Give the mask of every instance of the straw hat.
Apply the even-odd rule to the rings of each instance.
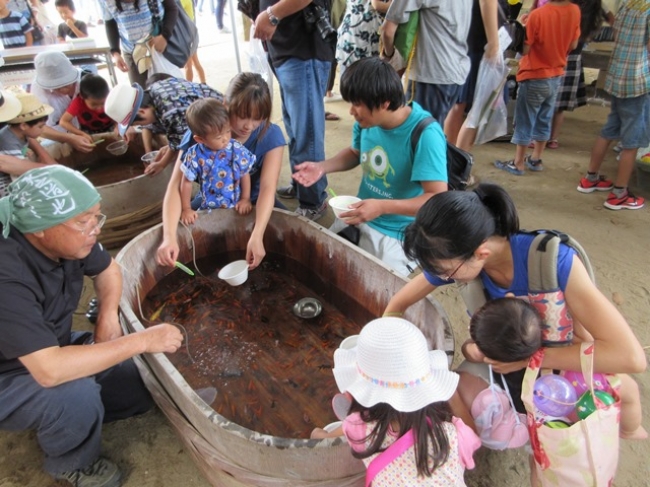
[[[137,68],[139,73],[144,73],[150,69],[153,65],[150,48],[147,42],[137,42],[132,53],[132,57],[135,64]]]
[[[448,400],[456,390],[459,378],[457,374],[449,371],[446,353],[440,350],[429,351],[425,337],[417,327],[404,319],[391,317],[384,317],[370,322],[361,331],[356,348],[348,349],[337,349],[334,354],[334,376],[340,390],[351,394],[357,402],[366,407],[370,407],[380,403],[386,403],[401,412],[411,412],[416,411],[432,403]]]
[[[34,64],[36,72],[35,81],[41,88],[52,90],[64,87],[73,84],[79,79],[80,71],[74,67],[65,54],[56,51],[40,52],[34,59]]]
[[[5,122],[14,118],[20,113],[21,109],[21,104],[15,94],[8,91],[1,90],[0,93],[0,122]]]
[[[29,93],[22,93],[15,95],[21,106],[19,114],[6,122],[10,124],[17,124],[25,122],[29,122],[47,116],[53,112],[53,108],[49,105],[42,103],[36,96]]]
[[[123,136],[129,126],[133,123],[142,102],[144,92],[141,86],[135,82],[133,85],[119,84],[112,88],[105,102],[104,112],[118,124],[118,128],[119,134]]]

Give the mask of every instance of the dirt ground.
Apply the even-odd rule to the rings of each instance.
[[[560,137],[560,149],[544,153],[545,172],[515,178],[492,167],[493,159],[513,156],[515,148],[507,143],[492,143],[475,149],[475,174],[479,180],[496,182],[507,188],[517,204],[523,229],[552,228],[567,231],[583,244],[594,266],[599,287],[608,298],[613,301],[627,319],[643,346],[650,346],[650,285],[648,281],[649,266],[647,255],[650,238],[650,205],[643,210],[614,212],[603,208],[604,193],[584,195],[576,191],[577,182],[585,170],[592,144],[609,109],[599,106],[587,106],[568,115]],[[106,426],[103,442],[104,453],[118,463],[126,475],[125,487],[153,486],[157,487],[208,486],[160,411],[154,410],[144,416]],[[46,487],[59,485],[42,471],[42,458],[34,433],[0,432],[0,487]],[[482,450],[477,453],[477,468],[465,474],[469,487],[509,487],[528,485],[527,455],[521,450],[505,452],[490,452]],[[649,485],[650,442],[621,441],[618,474],[614,485],[618,487],[636,487]],[[237,72],[232,53],[231,38],[221,35],[204,42],[198,53],[208,71],[208,83],[220,90],[225,90],[228,80]],[[339,101],[325,105],[328,110],[341,116],[341,122],[327,122],[326,152],[329,157],[349,144],[352,124],[346,103]],[[461,300],[453,289],[433,293],[445,309],[454,327],[457,345],[467,337],[467,316]],[[340,194],[356,194],[359,178],[358,171],[349,174],[331,176],[330,185]],[[650,376],[647,372],[637,376],[646,415],[643,426],[650,431],[648,412],[650,408]],[[615,154],[610,152],[602,170],[612,176],[616,170]],[[277,85],[273,122],[282,126]],[[83,315],[88,294],[81,303],[77,322],[79,327],[88,327]],[[213,18],[199,17],[199,24],[206,29],[212,27]],[[279,184],[290,181],[286,163]],[[649,187],[644,191],[634,187],[634,177],[631,184],[638,194],[650,197]],[[330,214],[320,222],[327,227],[333,218]],[[239,44],[244,53],[242,65],[246,68],[245,45]]]

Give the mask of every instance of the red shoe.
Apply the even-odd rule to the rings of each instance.
[[[591,193],[595,191],[610,191],[613,187],[613,181],[606,179],[604,175],[600,175],[597,181],[591,181],[585,177],[582,178],[577,188],[578,191],[582,193]]]
[[[644,205],[645,200],[641,197],[637,197],[628,191],[621,197],[617,197],[613,192],[609,194],[608,198],[604,204],[605,207],[612,210],[617,210],[628,209],[632,210],[641,209]]]

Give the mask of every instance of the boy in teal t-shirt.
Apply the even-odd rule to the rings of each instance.
[[[359,229],[359,246],[372,254],[404,276],[413,271],[401,247],[402,232],[413,219],[419,208],[433,195],[447,190],[446,140],[438,122],[431,123],[423,130],[414,155],[411,146],[411,133],[421,120],[432,116],[416,103],[406,104],[400,78],[390,65],[376,56],[359,60],[346,69],[341,80],[341,93],[344,100],[352,104],[350,112],[355,118],[352,145],[322,163],[306,162],[296,166],[293,177],[301,184],[309,186],[328,173],[348,170],[361,166],[363,173],[358,194],[361,201],[350,206],[350,211],[343,213],[329,229],[337,233],[349,224]]]

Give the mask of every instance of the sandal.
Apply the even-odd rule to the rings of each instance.
[[[498,160],[494,162],[495,167],[501,170],[503,170],[513,175],[519,176],[523,176],[526,172],[517,168],[513,160],[503,161]]]
[[[342,119],[336,114],[331,112],[330,112],[326,111],[325,114],[325,120],[328,121],[338,121]]]
[[[525,165],[529,170],[537,172],[540,172],[544,170],[542,159],[534,160],[533,160],[531,156],[526,156],[525,160],[524,161]]]
[[[546,148],[553,149],[557,149],[559,148],[559,144],[557,139],[552,139],[550,140],[549,140],[546,146]]]

